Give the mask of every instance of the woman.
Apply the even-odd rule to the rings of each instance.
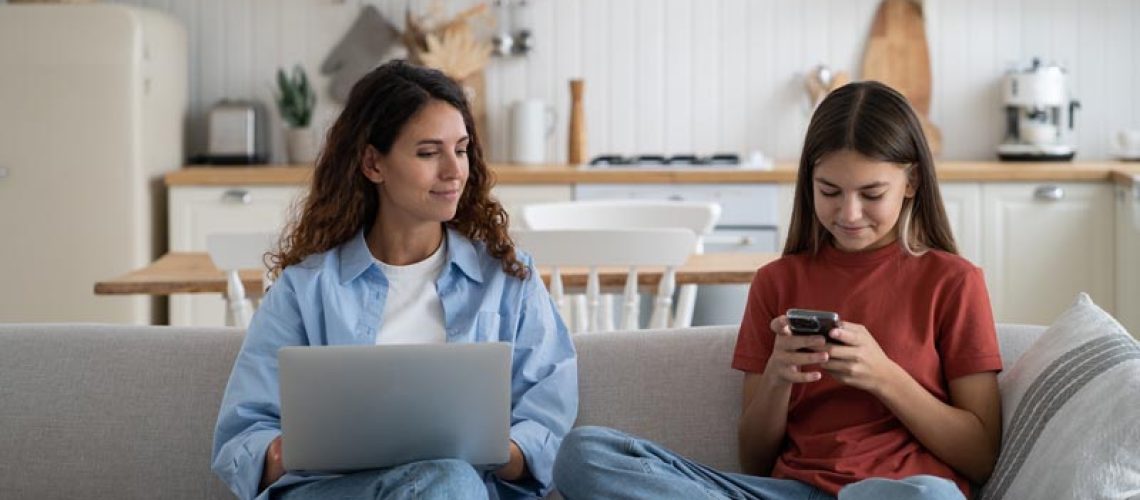
[[[726,473],[692,462],[656,444],[604,428],[579,428],[567,435],[556,463],[556,481],[566,498],[824,498],[859,499],[960,498],[971,495],[971,484],[982,484],[992,471],[1001,439],[1000,401],[995,373],[1002,368],[993,318],[981,270],[957,255],[940,196],[931,156],[917,117],[900,93],[873,81],[839,87],[822,102],[810,121],[800,162],[792,218],[783,257],[759,269],[752,283],[732,365],[745,373],[742,410],[738,431],[742,474]],[[837,312],[843,321],[827,334],[838,344],[827,343],[823,335],[793,336],[784,312],[793,307]]]
[[[240,498],[393,497],[412,494],[428,498],[523,498],[543,495],[550,488],[554,455],[577,412],[576,356],[566,330],[528,257],[516,251],[507,233],[507,213],[490,195],[491,181],[468,104],[459,86],[441,73],[396,61],[378,67],[354,86],[343,111],[330,130],[302,214],[288,228],[279,249],[270,255],[276,280],[252,320],[228,384],[217,423],[213,449],[213,469]],[[437,460],[345,475],[301,475],[289,473],[282,468],[276,353],[286,345],[476,342],[501,341],[513,343],[510,463],[481,476],[468,464],[454,460]]]

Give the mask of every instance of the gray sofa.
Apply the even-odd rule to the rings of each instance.
[[[209,463],[213,427],[224,387],[242,338],[241,330],[93,325],[0,325],[0,498],[185,498],[189,499],[230,498],[229,490],[210,472]],[[725,469],[736,470],[736,431],[742,376],[728,367],[736,335],[736,327],[705,328],[578,336],[581,401],[578,425],[607,425],[653,439],[702,462]],[[1042,331],[1043,327],[999,325],[1000,346],[1008,367]]]

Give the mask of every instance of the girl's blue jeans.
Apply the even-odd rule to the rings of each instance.
[[[687,459],[655,443],[604,427],[580,427],[570,432],[563,441],[556,459],[554,474],[556,487],[567,500],[590,499],[719,499],[828,500],[837,498],[810,485],[792,479],[779,479],[719,471]],[[927,475],[917,475],[898,480],[871,478],[847,485],[839,493],[838,500],[920,499],[939,500],[964,500],[964,496],[954,482],[944,478]]]

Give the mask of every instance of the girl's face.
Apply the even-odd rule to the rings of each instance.
[[[405,124],[387,154],[381,154],[371,147],[366,154],[364,173],[373,182],[378,184],[381,215],[389,220],[406,225],[445,222],[455,217],[459,200],[468,178],[469,168],[467,151],[469,140],[462,114],[454,107],[444,101],[431,100]]]
[[[823,156],[814,168],[813,185],[814,210],[818,220],[834,238],[835,246],[841,250],[851,252],[880,248],[894,241],[897,236],[896,228],[905,198],[913,198],[916,188],[909,180],[905,169],[897,164],[869,159],[856,151],[840,150]]]

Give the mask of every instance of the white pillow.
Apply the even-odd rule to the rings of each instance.
[[[982,490],[981,499],[1096,498],[1125,498],[1140,495],[1140,345],[1116,320],[1092,302],[1088,295],[1081,293],[1073,306],[1060,316],[999,379],[1003,409],[1003,442],[995,470]]]

